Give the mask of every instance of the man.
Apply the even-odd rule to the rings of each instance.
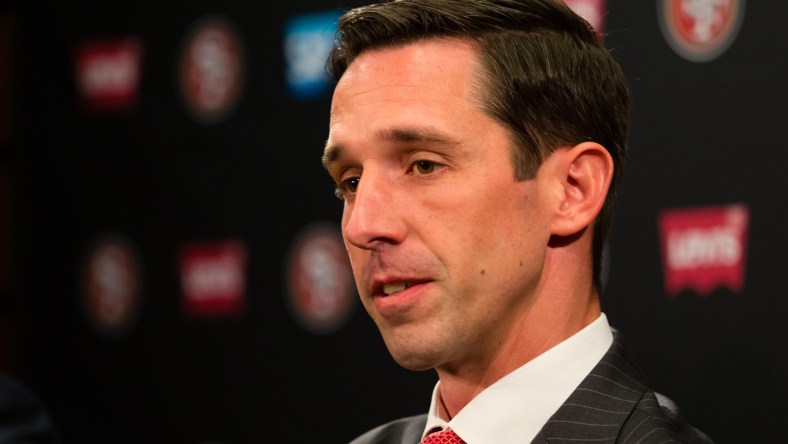
[[[399,364],[411,370],[435,369],[439,377],[428,414],[387,423],[358,437],[353,443],[417,443],[427,435],[424,442],[509,443],[536,442],[711,442],[701,433],[682,421],[670,400],[652,392],[602,311],[599,303],[601,256],[623,163],[628,129],[629,100],[625,77],[590,26],[561,2],[549,0],[399,0],[353,9],[340,18],[338,40],[328,62],[337,82],[332,102],[329,135],[322,160],[344,202],[342,229],[362,303],[380,330],[388,350]]]

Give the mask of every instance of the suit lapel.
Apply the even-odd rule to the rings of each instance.
[[[350,442],[350,444],[405,444],[418,443],[426,425],[427,418],[427,414],[398,419],[379,426],[367,432]]]
[[[600,361],[565,402],[548,421],[532,442],[539,443],[585,440],[592,442],[615,442],[623,423],[647,390],[644,375],[636,366],[618,333],[613,330],[614,340],[610,348]]]

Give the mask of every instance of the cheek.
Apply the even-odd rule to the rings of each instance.
[[[549,236],[544,217],[532,194],[527,192],[527,185],[519,184],[514,186],[506,187],[486,193],[481,199],[463,205],[464,214],[456,215],[457,231],[466,233],[463,238],[453,240],[462,245],[462,252],[457,253],[467,262],[464,266],[464,272],[473,275],[472,279],[482,283],[509,279],[511,275],[518,275],[538,267],[540,258],[544,252]]]
[[[539,210],[531,193],[526,192],[528,187],[526,184],[516,183],[509,186],[492,187],[483,193],[468,197],[462,201],[460,207],[464,213],[456,216],[455,220],[465,225],[469,235],[468,241],[475,243],[488,250],[495,250],[500,254],[500,249],[504,249],[521,239],[530,237],[534,231],[538,230],[539,216]]]

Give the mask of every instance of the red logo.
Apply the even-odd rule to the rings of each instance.
[[[197,316],[227,316],[240,314],[245,309],[246,279],[246,267],[247,255],[245,247],[238,241],[192,244],[180,249],[180,274],[183,297],[183,308],[186,313]]]
[[[233,24],[225,18],[217,16],[209,16],[198,21],[190,30],[181,51],[178,76],[183,99],[187,107],[195,119],[204,123],[216,123],[226,118],[236,105],[244,83],[244,58],[240,40]]]
[[[744,7],[744,0],[660,0],[658,15],[662,31],[668,42],[677,53],[688,60],[699,62],[707,61],[717,57],[727,49],[734,40],[742,23]]]
[[[90,108],[98,110],[122,110],[131,108],[137,101],[139,79],[140,75],[141,45],[135,37],[126,39],[94,41],[83,43],[75,51],[75,73],[78,91],[86,105]]]
[[[596,31],[600,35],[604,33],[605,0],[565,0],[565,3],[577,14],[584,18]]]
[[[356,299],[355,287],[347,253],[341,238],[341,233],[338,227],[328,223],[315,223],[302,230],[291,245],[286,274],[289,305],[294,316],[305,329],[317,333],[328,333],[336,330],[342,326],[352,313]]]
[[[83,265],[82,284],[82,293],[84,305],[89,318],[100,333],[110,336],[116,336],[126,331],[135,319],[141,297],[141,284],[140,271],[136,253],[129,242],[122,235],[115,233],[102,233],[94,238],[89,244]]]
[[[659,217],[662,257],[666,292],[673,297],[684,289],[694,289],[699,295],[706,295],[718,286],[727,286],[732,292],[741,292],[744,282],[749,215],[748,207],[739,204],[727,206],[677,210],[664,210]]]

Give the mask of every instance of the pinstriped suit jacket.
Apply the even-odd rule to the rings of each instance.
[[[669,443],[712,444],[711,440],[704,434],[681,419],[677,406],[669,399],[649,389],[644,375],[636,365],[618,333],[613,330],[614,340],[609,350],[579,386],[549,420],[533,440],[533,444],[622,443],[654,444]],[[426,423],[426,414],[396,420],[373,429],[353,440],[350,444],[418,444]]]

